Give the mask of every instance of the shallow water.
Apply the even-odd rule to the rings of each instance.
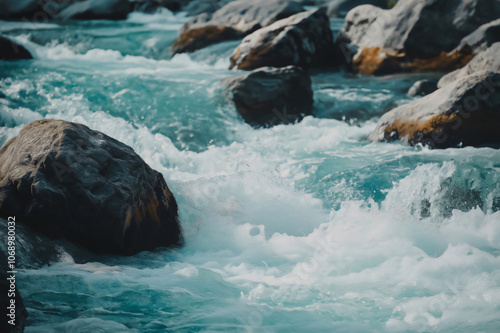
[[[312,75],[315,103],[313,115],[296,124],[256,129],[244,123],[223,93],[219,80],[241,73],[228,70],[229,56],[238,42],[227,42],[187,55],[169,56],[168,50],[185,18],[165,12],[161,15],[134,14],[125,22],[97,22],[34,24],[0,21],[0,31],[22,42],[37,56],[34,61],[0,62],[0,144],[17,134],[24,124],[36,119],[56,118],[83,123],[133,147],[149,165],[162,173],[177,199],[186,245],[179,249],[142,253],[132,257],[98,257],[84,265],[67,253],[61,253],[58,263],[38,269],[24,269],[18,273],[18,284],[29,312],[27,332],[152,332],[181,331],[302,332],[308,330],[326,332],[497,332],[500,328],[500,151],[489,148],[432,150],[395,143],[371,143],[366,140],[381,114],[394,107],[412,100],[405,93],[414,82],[426,76],[358,77],[343,72]]]

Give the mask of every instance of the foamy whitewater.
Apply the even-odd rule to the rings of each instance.
[[[244,123],[231,103],[224,98],[219,80],[243,73],[228,70],[230,54],[238,42],[226,42],[194,53],[170,57],[169,48],[186,18],[166,12],[154,15],[132,14],[126,22],[93,21],[61,25],[0,22],[1,32],[23,43],[37,57],[34,61],[0,62],[0,145],[13,136],[28,122],[47,117],[82,123],[130,145],[152,167],[162,173],[176,197],[185,238],[184,248],[143,253],[130,257],[104,256],[84,264],[62,250],[59,262],[37,269],[20,269],[16,281],[29,313],[27,332],[220,332],[500,332],[500,150],[485,148],[433,150],[394,143],[372,143],[366,140],[382,113],[411,99],[406,96],[407,88],[426,76],[356,77],[342,72],[312,75],[315,103],[314,116],[306,117],[301,123],[256,129]]]

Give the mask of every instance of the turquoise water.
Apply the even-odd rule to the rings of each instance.
[[[18,285],[29,313],[27,332],[203,332],[226,331],[253,332],[497,332],[500,328],[500,151],[489,148],[432,150],[395,143],[371,143],[366,140],[381,115],[393,107],[410,101],[405,92],[415,81],[431,75],[403,75],[387,77],[359,77],[344,73],[325,73],[312,75],[315,102],[313,115],[296,124],[256,129],[244,123],[231,103],[226,100],[219,80],[244,72],[228,71],[229,57],[237,42],[222,43],[192,54],[170,57],[168,49],[186,18],[166,13],[153,15],[132,14],[126,22],[89,22],[58,24],[39,24],[0,22],[0,31],[23,43],[37,58],[30,61],[0,62],[0,144],[17,134],[26,123],[40,118],[58,118],[85,124],[132,146],[147,163],[163,174],[177,199],[186,245],[178,250],[160,250],[131,257],[93,257],[87,264],[62,249],[57,261],[40,269],[23,269],[17,274]],[[342,25],[333,21],[334,30]]]

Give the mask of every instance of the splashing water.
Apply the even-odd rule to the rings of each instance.
[[[314,74],[315,114],[296,124],[254,129],[243,122],[232,105],[222,97],[220,79],[239,74],[228,70],[229,56],[237,43],[227,42],[190,54],[171,56],[166,52],[186,18],[165,13],[152,15],[134,14],[125,22],[88,22],[56,24],[1,23],[1,32],[23,42],[36,56],[34,61],[0,62],[0,144],[17,134],[24,124],[40,118],[58,118],[85,124],[133,147],[149,165],[163,174],[177,199],[186,241],[184,248],[143,253],[128,258],[105,256],[83,264],[64,251],[53,265],[20,271],[17,282],[29,313],[27,332],[149,332],[182,331],[301,332],[309,330],[328,332],[497,332],[500,327],[500,151],[488,148],[432,150],[395,144],[371,143],[366,140],[381,113],[410,100],[405,94],[408,86],[424,76],[354,77],[341,73]]]

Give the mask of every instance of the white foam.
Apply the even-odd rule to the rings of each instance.
[[[161,278],[166,272],[183,279],[172,282],[171,292],[192,294],[206,277],[207,270],[242,291],[241,303],[266,306],[273,310],[261,314],[264,320],[274,312],[282,309],[303,315],[312,309],[338,316],[348,316],[353,321],[381,322],[381,329],[393,331],[434,331],[468,327],[471,308],[474,314],[473,325],[494,320],[498,314],[495,305],[499,300],[500,258],[491,253],[500,249],[500,212],[486,213],[477,208],[467,212],[453,211],[449,218],[440,218],[438,223],[431,219],[421,219],[419,212],[408,208],[423,196],[431,199],[439,195],[439,186],[458,171],[453,162],[426,164],[418,167],[393,187],[380,207],[373,201],[345,201],[339,211],[325,211],[320,200],[294,188],[295,158],[299,159],[301,151],[334,151],[342,142],[358,140],[373,128],[373,123],[356,129],[344,123],[307,117],[302,123],[255,130],[242,124],[234,124],[239,130],[239,139],[227,146],[213,147],[201,153],[177,150],[167,137],[152,134],[144,127],[135,128],[124,120],[114,118],[104,113],[86,111],[85,100],[76,98],[51,101],[53,109],[68,110],[64,103],[72,104],[75,112],[51,114],[51,117],[81,122],[106,133],[134,147],[148,163],[165,174],[169,184],[174,183],[187,243],[180,251],[179,261],[161,269],[138,270],[99,265],[74,266],[79,270],[97,273],[109,278],[117,270],[132,280],[140,278],[143,283],[156,289],[167,288]],[[242,321],[248,325],[250,316],[243,315]],[[367,152],[380,146],[366,145]],[[122,282],[127,289],[132,282]]]
[[[11,108],[5,105],[0,105],[0,122],[7,127],[2,127],[1,130],[7,132],[13,127],[23,126],[29,122],[43,118],[39,113],[34,112],[30,109],[21,107],[17,108]]]
[[[199,275],[198,274],[198,269],[192,265],[188,265],[188,266],[177,270],[173,273],[176,275],[182,276],[188,278]]]
[[[156,30],[175,31],[179,31],[187,20],[184,14],[175,14],[170,11],[166,8],[161,8],[154,13],[150,13],[134,12],[130,13],[127,19],[127,22],[132,23],[142,24],[149,29]]]
[[[18,98],[20,93],[30,93],[36,90],[31,80],[27,79],[14,81],[11,77],[4,79],[0,80],[0,88],[5,95],[14,98]]]
[[[106,68],[109,74],[127,72],[134,75],[141,74],[160,74],[163,72],[170,73],[173,71],[204,71],[216,69],[226,69],[229,65],[229,60],[225,59],[221,59],[213,65],[202,61],[195,61],[187,54],[178,54],[168,60],[160,60],[150,59],[142,56],[124,55],[119,51],[107,49],[91,49],[86,51],[82,51],[83,45],[79,44],[70,46],[66,43],[59,43],[53,42],[43,46],[34,43],[29,40],[29,36],[15,36],[16,40],[21,43],[34,53],[35,57],[44,60],[52,60],[56,61],[69,60],[75,60],[90,63],[112,64],[112,68]],[[115,71],[114,72],[113,68],[120,67],[120,63],[126,67]],[[144,41],[147,43],[154,43],[153,39]],[[101,71],[97,67],[96,71]]]
[[[48,101],[36,111],[2,105],[1,112],[14,128],[0,128],[0,135],[11,138],[26,122],[43,117],[79,122],[105,133],[132,147],[149,165],[163,174],[178,200],[186,243],[183,248],[166,254],[154,253],[149,257],[130,258],[131,262],[160,262],[159,267],[137,268],[122,264],[89,263],[81,265],[64,256],[62,262],[42,270],[24,272],[32,298],[37,289],[35,276],[69,275],[84,281],[79,287],[102,291],[102,295],[112,297],[119,291],[142,292],[147,295],[153,290],[179,296],[182,301],[187,294],[201,303],[208,298],[210,313],[227,311],[225,318],[235,311],[243,325],[253,327],[247,305],[257,306],[272,310],[259,312],[265,321],[275,314],[280,318],[325,318],[327,323],[338,322],[371,323],[373,331],[466,331],[470,326],[497,320],[500,289],[500,212],[493,212],[491,202],[486,209],[472,208],[464,212],[455,209],[443,215],[448,185],[460,185],[461,163],[481,158],[490,160],[485,165],[494,169],[500,159],[498,150],[472,148],[437,151],[420,148],[407,148],[398,144],[363,143],[363,139],[375,128],[374,120],[355,127],[337,120],[308,117],[298,124],[255,129],[235,117],[227,119],[230,144],[213,146],[199,153],[177,149],[168,137],[153,133],[147,128],[107,114],[105,110],[93,110],[83,94],[60,95],[45,90],[44,85],[12,80],[2,86],[2,91],[13,98],[22,93],[33,93],[33,88]],[[359,201],[345,200],[337,211],[329,208],[314,192],[297,188],[296,183],[312,175],[327,155],[344,159],[363,158],[372,163],[408,157],[429,158],[454,162],[422,163],[393,185],[380,205],[368,198]],[[127,69],[110,69],[109,74],[168,74],[176,68],[215,71],[215,67],[193,61],[188,55],[179,55],[168,61],[154,61],[141,57],[125,56],[113,50],[90,50],[82,54],[64,43],[39,48],[40,59],[139,64]],[[104,322],[94,322],[70,321],[55,327],[62,330],[84,323],[120,331],[123,327]],[[334,191],[354,191],[345,179]],[[479,190],[483,185],[479,177],[474,177],[475,182],[466,188]],[[114,281],[113,290],[106,290],[104,281]],[[117,98],[130,88],[124,88],[112,97]],[[429,208],[422,208],[423,199],[431,203]],[[237,292],[240,298],[225,304]],[[179,82],[196,79],[180,77]]]
[[[147,24],[153,22],[164,22],[181,21],[185,21],[188,19],[182,14],[175,14],[166,8],[161,8],[153,13],[133,12],[129,14],[126,21],[132,23],[138,23]]]

